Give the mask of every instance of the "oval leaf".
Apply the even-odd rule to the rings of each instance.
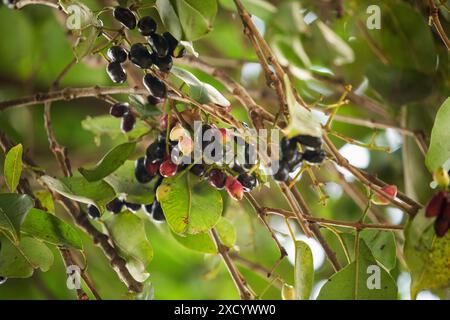
[[[174,232],[178,234],[194,234],[208,231],[219,221],[223,208],[223,201],[219,191],[213,188],[206,182],[190,174],[186,174],[184,177],[165,179],[163,183],[157,190],[156,196],[162,207],[165,216],[169,225]]]
[[[10,191],[13,192],[15,191],[19,183],[21,175],[22,169],[22,159],[23,149],[22,144],[18,144],[9,150],[6,155],[4,167],[4,171],[5,181]]]
[[[79,170],[82,175],[90,182],[100,180],[112,173],[122,165],[128,158],[135,148],[136,143],[134,142],[127,143],[121,144],[115,147],[106,154],[95,167],[91,169],[87,169],[81,168]]]
[[[310,248],[305,242],[301,241],[296,241],[295,248],[295,300],[309,300],[311,293],[313,285],[314,279],[314,274],[313,257],[312,252]]]
[[[182,27],[185,40],[196,40],[204,36],[212,30],[214,21],[217,13],[217,0],[173,0],[176,6],[176,10]]]
[[[170,1],[166,0],[156,0],[156,7],[159,14],[164,25],[173,36],[177,39],[181,39],[183,34],[182,28],[179,19],[175,10]]]
[[[81,239],[76,229],[64,221],[49,213],[38,209],[33,208],[29,212],[25,220],[22,225],[21,232],[46,242],[56,245],[70,247],[81,250],[83,247]]]
[[[10,194],[0,194],[0,230],[4,231],[6,236],[16,243],[18,243],[20,236],[20,229],[22,224],[31,208],[33,208],[34,204],[32,198],[26,195]]]

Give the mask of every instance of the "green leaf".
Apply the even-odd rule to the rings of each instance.
[[[115,147],[106,154],[93,169],[88,169],[80,168],[79,171],[87,180],[91,182],[100,180],[112,173],[122,165],[128,158],[134,150],[136,143],[134,142],[127,143],[121,144]]]
[[[188,71],[182,68],[174,66],[171,70],[172,74],[185,82],[189,86],[190,90],[190,94],[192,98],[200,103],[213,103],[223,107],[229,107],[230,103],[218,90],[209,84],[201,81],[194,75]]]
[[[392,231],[378,230],[363,230],[361,233],[361,237],[365,242],[370,249],[373,255],[376,259],[379,262],[388,270],[392,270],[396,264],[396,248],[395,237]]]
[[[46,211],[51,213],[55,213],[55,210],[53,198],[51,193],[47,190],[38,190],[34,192],[33,193],[33,194],[35,198],[40,204],[42,208]]]
[[[104,206],[113,199],[115,198],[116,194],[113,188],[106,182],[102,180],[101,181],[91,182],[87,181],[84,177],[75,177],[55,179],[55,178],[48,176],[44,176],[40,178],[50,189],[70,199],[80,202],[94,205],[102,212],[104,212]]]
[[[4,171],[5,181],[10,191],[13,192],[15,191],[19,183],[21,175],[22,169],[22,159],[23,149],[22,144],[18,144],[9,150],[6,156],[4,166]]]
[[[295,300],[309,300],[311,293],[314,281],[314,274],[313,257],[312,252],[310,248],[305,242],[301,241],[296,241],[295,246]]]
[[[213,254],[217,253],[217,249],[215,244],[209,233],[205,232],[203,233],[199,233],[192,235],[179,235],[172,233],[175,239],[181,244],[187,248],[196,251],[209,254]],[[228,219],[222,217],[219,221],[214,228],[215,228],[220,239],[223,244],[228,247],[232,247],[236,241],[236,231],[234,227]]]
[[[182,27],[174,7],[172,6],[171,1],[167,0],[156,0],[156,7],[164,25],[171,34],[177,39],[181,39],[183,35]]]
[[[290,117],[289,126],[285,129],[287,137],[292,137],[301,134],[305,134],[317,137],[321,137],[321,126],[319,121],[313,116],[312,112],[301,106],[296,100],[293,93],[290,81],[288,76],[286,75],[284,79],[285,88],[287,101],[289,109]]]
[[[10,194],[0,194],[0,230],[5,232],[6,236],[16,243],[18,243],[20,238],[20,229],[22,224],[31,208],[34,206],[34,202],[31,197],[26,195]]]
[[[154,198],[154,186],[156,179],[146,184],[142,184],[137,181],[134,174],[134,161],[128,160],[118,169],[113,173],[104,179],[114,188],[116,193],[124,196],[130,202],[144,204],[149,204],[153,202]]]
[[[212,30],[214,21],[217,13],[217,0],[174,0],[171,2],[175,3],[176,11],[183,30],[184,38],[186,40],[196,40],[204,36]]]
[[[388,272],[378,265],[370,250],[362,239],[359,243],[359,249],[356,260],[351,263],[332,276],[322,288],[318,297],[319,300],[393,300],[397,299],[397,289],[396,284]],[[376,280],[379,276],[379,287],[377,287]],[[371,268],[378,270],[374,272]]]
[[[449,128],[450,110],[450,97],[445,100],[445,101],[440,107],[436,116],[431,135],[431,139],[429,149],[426,156],[425,162],[427,167],[432,173],[445,164],[450,158],[450,132]]]
[[[21,231],[28,235],[49,243],[60,246],[70,247],[81,250],[83,247],[81,239],[76,229],[64,221],[49,213],[38,209],[33,208],[29,212],[22,226]]]
[[[449,266],[450,248],[450,231],[442,238],[436,237],[433,225],[434,219],[427,218],[424,214],[424,210],[421,210],[412,221],[409,221],[405,229],[405,235],[404,256],[412,277],[411,292],[411,296],[414,300],[418,293],[423,289],[436,290],[450,287],[450,270]]]
[[[21,241],[17,246],[7,238],[0,234],[0,240],[2,247],[0,251],[0,274],[7,277],[14,278],[26,278],[32,276],[34,269],[40,268],[43,272],[48,271],[53,263],[54,258],[52,253],[48,247],[42,242],[33,238],[24,236]]]
[[[102,135],[107,135],[113,139],[115,139],[124,135],[126,137],[130,140],[135,140],[149,132],[149,128],[141,121],[137,121],[133,130],[125,134],[122,133],[120,128],[121,124],[120,125],[121,120],[117,118],[113,117],[109,115],[102,115],[104,116],[92,117],[89,116],[81,122],[83,129],[92,132],[96,136],[95,140],[98,146]]]
[[[268,1],[262,0],[241,0],[246,9],[253,15],[255,15],[265,21],[269,20],[272,15],[277,12],[277,7],[272,4]],[[237,11],[233,0],[219,0],[220,4],[228,10]]]
[[[123,212],[123,213],[112,215],[104,221],[106,226],[115,246],[118,248],[121,255],[128,262],[127,266],[134,275],[138,273],[144,273],[149,265],[153,257],[153,249],[146,235],[144,224],[144,221],[136,215],[129,212]],[[138,280],[143,280],[140,276]]]
[[[223,200],[218,190],[214,189],[206,182],[187,173],[185,176],[165,179],[161,185],[157,190],[156,195],[158,200],[161,204],[163,211],[169,225],[174,232],[178,234],[194,234],[208,231],[219,221],[223,208]]]

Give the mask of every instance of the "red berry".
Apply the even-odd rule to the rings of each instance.
[[[161,131],[165,131],[167,129],[168,123],[168,116],[166,113],[165,115],[161,117],[160,122],[160,127]],[[170,129],[171,129],[175,126],[177,122],[177,118],[173,115],[171,115],[170,122]]]
[[[241,183],[235,178],[231,176],[228,176],[225,183],[225,187],[227,191],[231,198],[235,200],[241,200],[243,196],[244,192],[244,189]]]
[[[217,189],[223,189],[225,186],[225,182],[227,177],[225,173],[218,169],[213,169],[209,174],[208,179],[209,183],[214,187]]]
[[[129,105],[128,103],[124,103],[120,102],[118,103],[117,103],[112,106],[111,105],[110,111],[109,111],[112,116],[119,118],[125,116],[123,115],[129,111]]]
[[[397,186],[395,185],[387,185],[381,188],[381,190],[389,196],[393,198],[396,197],[397,193]],[[372,200],[373,203],[379,205],[387,205],[390,203],[389,198],[385,197],[381,195],[375,194]]]
[[[166,159],[168,160],[163,161],[159,168],[160,174],[164,177],[171,177],[175,175],[177,171],[178,167],[177,165],[173,163],[170,159]]]
[[[153,163],[150,162],[148,157],[145,157],[145,162],[144,162],[146,170],[148,173],[149,174],[152,176],[156,175],[158,173],[161,162],[157,162]]]
[[[446,200],[445,193],[443,192],[439,192],[432,198],[426,207],[425,213],[426,217],[436,217],[440,214],[444,207]]]
[[[450,225],[450,221],[445,219],[444,218],[443,216],[439,216],[436,220],[434,224],[435,231],[437,236],[440,237],[444,237],[447,232],[449,229]]]

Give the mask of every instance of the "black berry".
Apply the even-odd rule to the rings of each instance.
[[[279,165],[280,165],[278,170],[276,174],[274,175],[274,179],[278,181],[283,182],[287,181],[289,178],[289,172],[290,174],[289,168],[286,162],[281,161]]]
[[[156,141],[149,145],[146,151],[146,157],[148,162],[150,163],[154,163],[163,161],[165,154],[165,141]]]
[[[316,149],[320,148],[322,144],[322,141],[320,137],[316,137],[307,135],[298,135],[291,139],[305,146]]]
[[[125,70],[124,70],[119,62],[112,62],[107,65],[107,72],[109,76],[114,83],[122,83],[126,81],[127,77]]]
[[[257,180],[255,176],[247,174],[243,173],[245,174],[240,174],[237,179],[241,184],[243,187],[244,192],[249,192],[254,189],[257,185]]]
[[[90,204],[88,205],[87,206],[87,212],[89,216],[93,219],[96,219],[100,217],[100,213],[99,209],[95,206],[91,204]]]
[[[113,61],[116,62],[123,63],[126,61],[128,54],[127,50],[120,46],[118,46],[116,45],[109,48],[107,52],[107,56]]]
[[[128,202],[125,201],[124,204],[126,208],[130,211],[134,213],[138,211],[141,207],[141,204],[132,203]]]
[[[190,172],[199,177],[202,177],[205,173],[206,169],[205,165],[201,164],[195,164],[191,167]]]
[[[144,184],[149,182],[152,180],[153,176],[150,175],[147,171],[145,165],[145,159],[146,158],[142,157],[138,159],[137,159],[135,163],[135,177],[137,181]]]
[[[167,94],[167,90],[166,86],[162,81],[150,74],[146,74],[143,79],[144,86],[145,86],[152,96],[159,98],[165,98]]]
[[[142,17],[138,22],[137,26],[140,33],[144,36],[149,36],[155,32],[157,28],[157,25],[155,21],[152,17],[148,16],[144,16],[146,17]]]
[[[149,36],[148,41],[154,53],[159,57],[165,57],[169,52],[169,46],[165,38],[162,36],[158,34],[154,33]]]
[[[115,19],[119,21],[121,24],[129,29],[134,29],[136,26],[136,18],[133,12],[127,8],[120,7],[116,7],[113,11],[113,15]]]
[[[296,150],[292,152],[289,159],[285,159],[285,160],[288,165],[290,171],[292,172],[299,168],[301,164],[302,160],[302,153],[297,150]]]
[[[152,56],[146,47],[141,43],[136,43],[131,46],[129,54],[129,58],[131,62],[135,64],[137,66],[143,69],[147,69],[150,68],[153,63],[153,59]]]
[[[162,57],[155,57],[154,60],[154,64],[158,67],[160,71],[165,72],[169,72],[171,69],[173,65],[173,60],[171,56],[169,55]]]
[[[109,202],[110,203],[106,204],[106,208],[108,211],[113,213],[116,214],[120,213],[124,204],[120,199],[116,198]]]
[[[147,100],[150,105],[154,105],[155,106],[160,104],[164,102],[164,99],[155,97],[151,95],[148,95],[147,98]]]
[[[122,117],[123,115],[129,111],[129,105],[128,103],[124,103],[118,102],[120,103],[117,103],[112,106],[111,107],[109,112],[110,114],[111,115],[118,118]]]
[[[325,159],[326,158],[326,154],[323,150],[319,149],[320,150],[305,150],[302,156],[303,160],[313,164],[318,164],[322,163]]]
[[[155,199],[152,204],[146,205],[144,207],[144,211],[155,220],[158,221],[164,221],[166,220],[162,209],[160,203]]]
[[[130,132],[134,127],[136,120],[135,116],[130,112],[126,112],[123,116],[122,118],[121,125],[121,130],[125,133]]]
[[[227,177],[225,173],[218,169],[212,169],[210,173],[209,172],[208,180],[211,185],[217,189],[219,189],[219,190],[224,188],[226,180]]]

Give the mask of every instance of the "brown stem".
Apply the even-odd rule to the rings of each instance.
[[[430,10],[430,14],[433,24],[436,29],[436,30],[447,49],[450,51],[450,41],[445,32],[445,31],[442,26],[439,17],[439,12],[437,7],[433,0],[429,0]]]

